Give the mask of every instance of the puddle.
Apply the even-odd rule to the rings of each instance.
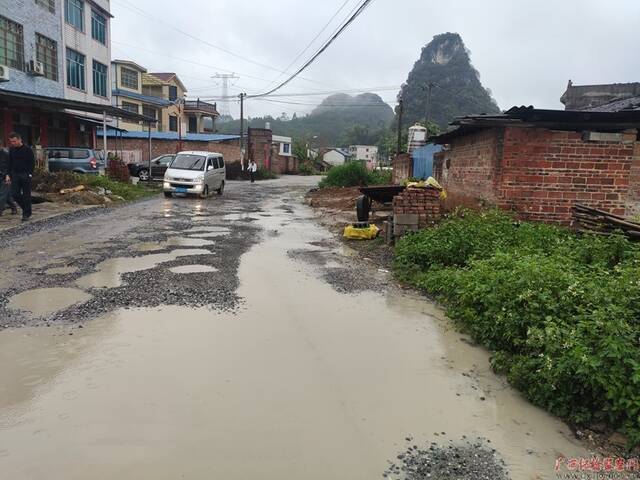
[[[219,270],[211,266],[203,265],[187,265],[185,266],[174,267],[169,269],[172,273],[179,274],[205,273],[211,273],[216,272]]]
[[[45,275],[64,275],[76,273],[80,270],[76,267],[54,267],[56,268],[51,268],[45,271]]]
[[[121,285],[121,278],[122,274],[152,269],[160,264],[176,260],[180,257],[196,255],[211,255],[211,252],[201,249],[186,249],[182,250],[175,250],[169,253],[152,254],[140,257],[128,257],[108,259],[96,266],[97,272],[79,278],[75,283],[82,288],[115,288]]]
[[[26,291],[10,298],[7,306],[9,309],[21,311],[28,313],[34,316],[44,316],[52,314],[65,309],[75,304],[86,302],[92,297],[81,290],[72,288],[50,288],[48,289],[39,289]]]
[[[220,226],[204,226],[200,227],[196,227],[183,231],[182,233],[190,234],[201,233],[206,233],[208,232],[213,233],[217,233],[228,234],[231,232],[229,228]]]
[[[214,242],[208,240],[195,238],[176,237],[172,238],[163,243],[163,245],[175,247],[201,247],[205,246],[214,245]]]

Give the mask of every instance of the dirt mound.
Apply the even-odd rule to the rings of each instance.
[[[33,176],[33,190],[42,193],[58,193],[61,189],[73,188],[84,183],[79,175],[72,172],[57,172],[53,173],[41,170],[37,170]]]
[[[307,196],[307,200],[310,206],[318,208],[325,208],[344,211],[355,211],[356,203],[357,198],[362,195],[359,190],[359,187],[327,187],[309,192]]]

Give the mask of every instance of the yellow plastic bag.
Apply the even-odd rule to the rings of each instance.
[[[376,238],[379,232],[379,228],[374,224],[370,224],[368,228],[357,228],[352,225],[348,225],[344,230],[344,237],[348,239],[357,240],[368,240]]]

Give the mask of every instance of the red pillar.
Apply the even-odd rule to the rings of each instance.
[[[48,117],[44,116],[40,116],[40,145],[44,148],[49,146]]]
[[[78,123],[74,119],[70,119],[68,125],[68,134],[69,142],[68,140],[69,145],[67,146],[72,147],[77,146],[78,138]]]

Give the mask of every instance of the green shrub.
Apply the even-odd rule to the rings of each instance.
[[[319,184],[320,188],[331,187],[348,187],[374,185],[391,183],[391,172],[385,172],[375,171],[369,172],[363,162],[352,161],[354,162],[348,162],[342,165],[332,167],[328,172],[326,177]]]
[[[459,216],[445,220],[438,228],[423,231],[404,237],[396,247],[395,270],[399,277],[436,296],[447,305],[449,316],[480,343],[495,351],[491,364],[534,403],[568,420],[581,424],[596,421],[604,421],[614,428],[624,428],[634,443],[640,443],[640,247],[622,236],[576,235],[566,229],[547,225],[515,222],[505,213],[491,211],[483,213],[464,212]]]
[[[303,162],[299,164],[298,172],[299,174],[305,176],[316,175],[317,173],[315,169],[311,163],[309,162]]]
[[[160,193],[160,186],[149,184],[144,184],[140,183],[136,185],[126,182],[115,180],[105,176],[91,175],[84,176],[81,176],[83,184],[89,187],[99,188],[100,187],[110,191],[115,195],[122,196],[126,201],[135,200]]]

